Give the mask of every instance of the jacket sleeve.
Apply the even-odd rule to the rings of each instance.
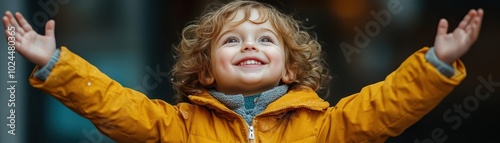
[[[364,87],[360,92],[344,98],[339,101],[336,106],[328,109],[329,119],[326,120],[328,125],[322,127],[326,134],[321,135],[328,140],[342,140],[346,142],[383,142],[389,137],[397,136],[419,120],[441,102],[443,98],[447,95],[465,78],[466,74],[465,68],[462,62],[458,60],[452,64],[456,72],[451,77],[447,77],[442,74],[431,64],[426,60],[425,55],[429,48],[425,47],[412,55],[403,62],[398,69],[393,72],[383,81]]]
[[[151,100],[140,92],[124,87],[101,72],[97,68],[62,46],[59,59],[45,81],[41,80],[31,75],[29,80],[32,86],[50,94],[70,109],[93,122],[94,125],[103,133],[109,137],[119,142],[159,142],[160,138],[167,139],[173,139],[174,142],[186,139],[186,129],[182,115],[180,115],[178,106],[173,106],[161,100]],[[166,137],[161,134],[169,135]],[[34,71],[38,70],[37,66]]]

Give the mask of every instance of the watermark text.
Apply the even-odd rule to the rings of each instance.
[[[7,79],[6,77],[7,87],[6,87],[9,97],[7,104],[7,108],[9,111],[9,115],[5,118],[7,118],[8,122],[7,121],[8,131],[7,132],[12,135],[15,135],[16,131],[16,109],[15,111],[16,102],[15,97],[16,99],[16,86],[17,82],[16,77],[16,53],[15,49],[16,41],[15,37],[16,33],[15,31],[15,27],[11,26],[9,26],[7,30],[8,34],[7,33],[8,50],[7,55],[8,53],[7,60]]]

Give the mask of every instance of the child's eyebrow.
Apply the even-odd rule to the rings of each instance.
[[[263,30],[268,31],[270,32],[278,38],[280,38],[278,34],[273,30],[268,28],[263,28]]]

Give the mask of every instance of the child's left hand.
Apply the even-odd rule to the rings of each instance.
[[[451,33],[447,33],[448,29],[448,23],[446,19],[441,19],[439,23],[434,45],[436,54],[437,57],[444,62],[450,64],[465,54],[469,50],[473,43],[477,40],[479,33],[484,12],[481,8],[477,10],[470,10],[464,18],[459,24],[457,28]]]

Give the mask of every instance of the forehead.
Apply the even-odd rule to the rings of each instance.
[[[253,8],[249,9],[240,9],[228,14],[225,20],[223,25],[224,29],[231,28],[239,25],[243,23],[248,21],[255,24],[264,24],[264,22],[267,26],[269,24],[274,30],[274,21],[272,21],[270,17],[271,17],[270,11],[266,11],[266,9],[260,8]]]

